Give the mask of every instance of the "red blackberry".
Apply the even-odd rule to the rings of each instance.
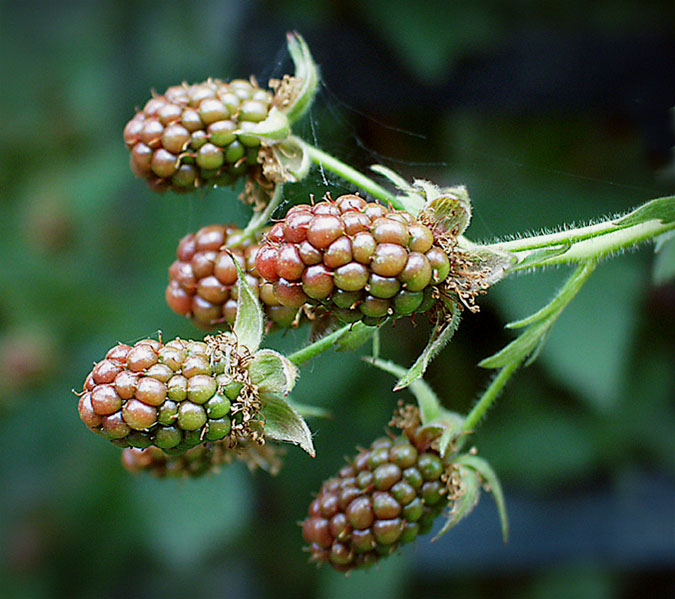
[[[298,310],[281,305],[274,295],[272,285],[260,277],[255,267],[255,257],[259,247],[259,240],[246,239],[226,249],[227,242],[241,234],[241,230],[231,225],[210,225],[184,237],[179,243],[176,254],[177,259],[169,268],[169,282],[165,294],[168,305],[174,312],[189,317],[199,328],[210,329],[234,324],[237,309],[238,281],[234,260],[238,261],[251,289],[259,298],[270,322],[281,327],[289,327],[294,321]]]
[[[259,416],[260,404],[247,369],[248,353],[242,356],[233,336],[221,335],[217,352],[210,343],[175,339],[165,344],[153,339],[142,340],[132,346],[120,343],[108,351],[104,360],[97,363],[86,378],[78,405],[80,418],[93,431],[107,438],[120,447],[157,447],[170,454],[177,455],[203,442],[227,439],[233,447],[241,437],[255,441],[261,438],[262,424]],[[224,353],[219,347],[230,342],[229,350]]]
[[[368,449],[363,450],[334,477],[327,480],[310,506],[308,516],[302,524],[303,537],[309,545],[312,561],[325,562],[342,571],[369,567],[401,546],[430,531],[434,521],[448,504],[456,500],[461,492],[461,482],[453,465],[442,460],[433,443],[441,434],[418,424],[414,427],[407,427],[404,433],[395,438],[384,437],[373,442]]]
[[[259,274],[274,285],[275,296],[282,305],[296,309],[304,304],[327,306],[340,320],[350,322],[362,320],[368,324],[376,324],[389,316],[397,317],[428,310],[434,303],[433,288],[445,281],[450,271],[450,260],[435,240],[432,230],[403,210],[393,210],[376,203],[368,203],[357,195],[343,195],[334,201],[328,200],[312,205],[301,205],[291,208],[283,222],[277,224],[268,232],[256,257],[256,266]]]
[[[273,96],[271,91],[260,88],[255,81],[235,80],[227,82],[216,79],[209,79],[201,83],[191,85],[185,84],[168,88],[164,94],[153,96],[127,124],[124,130],[124,140],[130,152],[130,165],[134,174],[145,179],[151,188],[157,191],[188,191],[197,187],[230,185],[242,175],[259,176],[258,155],[260,138],[246,133],[248,128],[266,119],[270,111]]]

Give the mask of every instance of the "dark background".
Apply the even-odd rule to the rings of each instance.
[[[315,461],[291,447],[277,479],[236,466],[199,481],[163,481],[128,475],[119,464],[119,450],[88,432],[78,419],[72,388],[79,388],[92,363],[118,341],[132,342],[162,330],[165,338],[203,336],[163,304],[166,271],[180,237],[206,224],[247,220],[233,190],[217,190],[204,198],[153,194],[129,172],[121,128],[154,89],[213,76],[229,79],[255,73],[261,82],[290,70],[283,34],[295,28],[305,36],[323,73],[323,82],[311,114],[295,131],[360,169],[379,161],[407,176],[468,186],[475,205],[470,237],[485,240],[623,211],[673,190],[674,12],[672,2],[514,2],[286,1],[229,1],[189,2],[1,2],[0,39],[2,74],[0,152],[0,595],[12,597],[169,597],[173,596],[416,597],[666,597],[672,589],[675,563],[675,446],[673,440],[673,284],[661,281],[669,265],[648,246],[604,263],[555,326],[537,363],[517,374],[476,435],[475,444],[501,476],[511,517],[512,539],[503,546],[493,501],[485,495],[473,515],[435,544],[424,538],[372,571],[347,577],[307,564],[298,527],[312,494],[353,450],[381,433],[397,400],[390,377],[364,365],[357,355],[323,355],[303,369],[295,399],[330,408],[333,419],[312,422],[318,455]],[[502,325],[543,305],[568,272],[562,268],[502,282],[480,300],[481,313],[466,316],[453,342],[431,366],[427,377],[448,407],[465,412],[490,378],[474,365],[513,338]],[[383,330],[383,355],[409,365],[423,346],[429,328],[421,321],[414,327],[402,321]],[[289,202],[352,188],[314,170],[307,182],[286,191]],[[269,336],[267,344],[288,351],[303,346],[307,330]]]

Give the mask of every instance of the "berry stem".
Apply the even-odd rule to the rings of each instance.
[[[248,239],[253,239],[256,235],[270,220],[272,215],[280,204],[283,198],[282,189],[283,191],[283,184],[277,184],[275,188],[272,196],[264,209],[258,212],[254,212],[249,222],[244,230],[238,235],[232,235],[228,240],[227,247],[235,247]]]
[[[399,209],[403,208],[396,199],[394,194],[385,189],[368,177],[355,169],[336,158],[299,138],[295,138],[302,146],[312,162],[317,165],[336,174],[342,178],[354,184],[374,197]]]
[[[300,365],[329,349],[344,336],[352,331],[355,335],[369,327],[361,322],[352,324],[348,324],[295,352],[287,357],[290,361],[296,365]]]
[[[552,265],[582,263],[589,260],[597,260],[646,241],[652,240],[675,229],[675,196],[651,200],[624,216],[610,218],[595,224],[577,228],[573,228],[553,233],[491,244],[482,247],[489,250],[504,251],[511,253],[517,260],[508,270],[512,272],[532,268]]]
[[[501,391],[521,362],[514,362],[502,368],[464,420],[463,431],[468,433],[472,432],[485,413]]]
[[[480,366],[488,368],[500,368],[499,372],[482,395],[464,420],[463,432],[472,432],[512,375],[524,361],[528,365],[536,359],[547,334],[559,316],[583,286],[597,266],[597,261],[590,260],[578,266],[548,305],[527,318],[508,324],[507,328],[525,328],[520,336],[494,355],[481,361]]]

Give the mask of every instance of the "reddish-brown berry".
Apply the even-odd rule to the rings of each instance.
[[[224,328],[234,323],[236,316],[236,302],[238,294],[238,279],[234,259],[246,274],[248,283],[261,300],[267,316],[272,323],[281,327],[289,327],[295,320],[297,309],[282,305],[275,297],[267,281],[277,277],[277,250],[268,246],[260,248],[257,240],[247,239],[226,248],[227,241],[242,233],[236,227],[228,225],[210,225],[184,237],[179,244],[176,253],[177,259],[169,268],[169,281],[165,295],[167,303],[173,311],[189,318],[202,329]],[[301,276],[298,265],[302,264],[295,246],[287,243],[286,260],[282,262],[282,270],[286,275]],[[262,270],[267,275],[264,279],[258,275]],[[269,253],[274,253],[274,259],[269,259]],[[262,291],[264,285],[267,291]]]
[[[261,277],[274,284],[274,294],[280,304],[295,309],[305,303],[324,306],[342,320],[349,322],[360,320],[375,325],[390,315],[396,317],[428,310],[433,304],[432,287],[442,284],[449,275],[450,265],[447,255],[435,241],[432,231],[406,212],[367,202],[357,195],[344,195],[333,201],[329,199],[313,205],[301,205],[291,208],[283,222],[277,223],[264,239],[256,257],[257,270]]]
[[[336,476],[326,481],[309,508],[307,517],[302,524],[303,538],[309,545],[312,560],[320,563],[327,562],[338,570],[347,572],[357,568],[366,568],[430,530],[433,522],[456,492],[457,481],[452,475],[452,466],[444,463],[431,442],[441,434],[437,429],[428,429],[433,434],[416,434],[422,427],[413,425],[397,438],[379,438],[367,449],[363,450]]]
[[[125,126],[123,138],[130,152],[130,166],[135,175],[145,179],[152,189],[158,191],[172,190],[182,192],[205,186],[229,185],[244,174],[259,175],[260,169],[257,163],[259,140],[250,134],[244,134],[245,125],[262,121],[269,115],[272,99],[272,93],[257,86],[255,82],[236,80],[228,83],[213,78],[193,85],[184,84],[168,88],[164,94],[154,96]]]
[[[151,339],[140,341],[133,346],[119,344],[111,349],[103,360],[97,363],[85,381],[78,405],[80,417],[87,427],[109,439],[119,446],[142,448],[153,446],[173,455],[178,455],[203,442],[225,439],[232,445],[255,429],[241,420],[243,410],[248,411],[251,424],[255,427],[256,417],[252,412],[259,408],[245,365],[246,359],[239,355],[236,343],[226,336],[219,335],[215,339],[225,339],[233,347],[225,354],[214,353],[214,341],[200,342],[175,339],[165,344]]]

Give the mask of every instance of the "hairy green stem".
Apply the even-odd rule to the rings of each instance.
[[[238,245],[243,241],[249,239],[253,239],[256,235],[270,220],[272,215],[280,204],[283,198],[283,184],[276,185],[272,196],[266,206],[260,212],[254,212],[249,222],[241,234],[233,236],[228,240],[227,246],[232,247]]]
[[[512,272],[528,268],[561,264],[580,263],[590,260],[597,260],[675,230],[675,221],[673,217],[675,197],[655,199],[621,217],[609,219],[599,223],[578,228],[569,229],[553,233],[494,243],[482,246],[489,250],[504,251],[509,253],[518,260],[507,270]],[[540,255],[542,250],[549,251],[551,255]]]
[[[520,364],[520,362],[514,362],[502,368],[464,420],[463,428],[463,432],[472,432],[477,424],[483,416]]]
[[[535,359],[546,335],[565,308],[577,294],[597,266],[597,261],[589,260],[581,265],[575,270],[548,305],[541,309],[531,316],[516,322],[510,323],[509,328],[527,327],[520,336],[494,355],[482,361],[479,365],[489,368],[501,367],[499,372],[482,395],[464,420],[463,432],[472,432],[480,420],[499,394],[511,376],[523,362],[529,363]]]
[[[384,202],[390,203],[396,208],[402,208],[398,203],[393,193],[387,190],[365,175],[336,158],[314,146],[309,144],[303,140],[296,138],[302,145],[304,149],[313,163],[325,169],[354,184],[374,197]]]
[[[296,365],[300,365],[329,349],[346,334],[350,332],[357,333],[367,326],[358,321],[357,323],[346,325],[297,351],[286,357]]]

